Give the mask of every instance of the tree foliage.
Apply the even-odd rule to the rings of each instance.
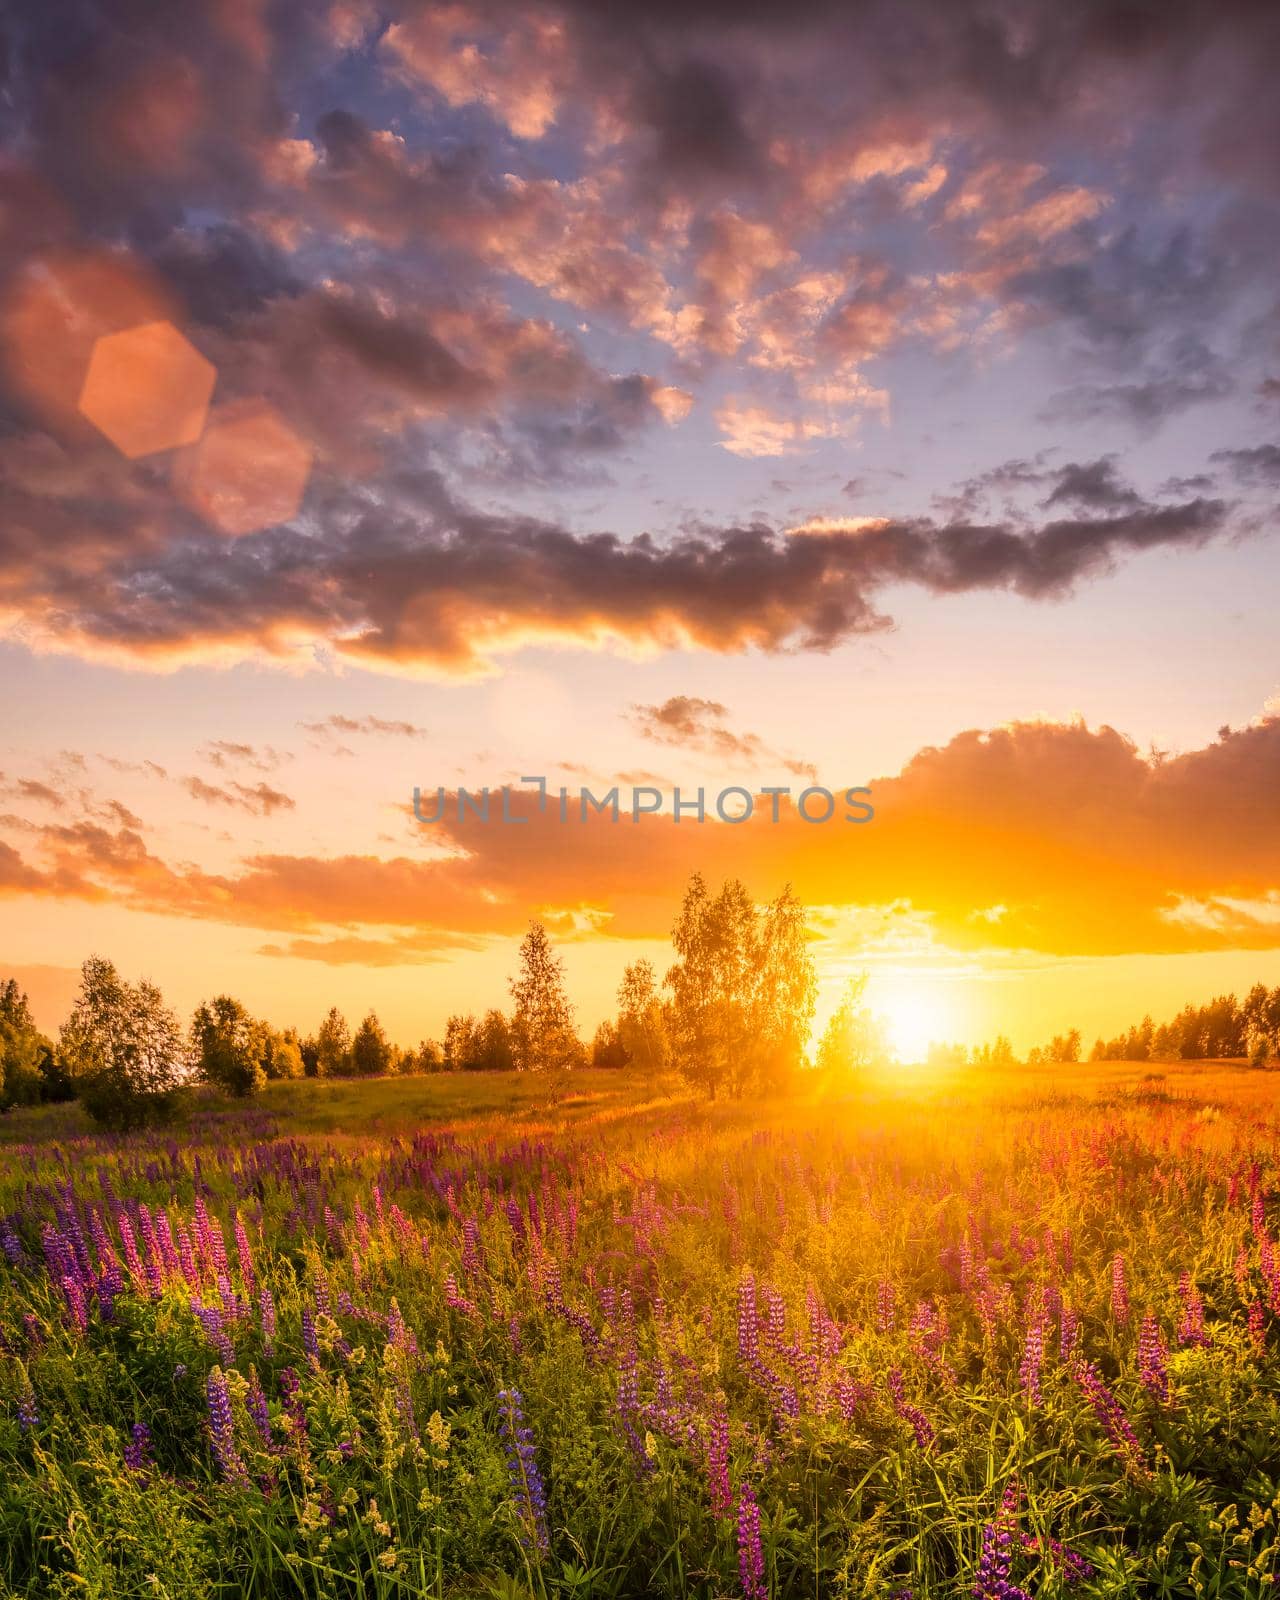
[[[11,977],[0,988],[0,1111],[19,1105],[29,1105],[41,1100],[61,1097],[56,1092],[57,1075],[51,1043],[36,1027],[27,996]]]
[[[804,911],[789,887],[761,912],[739,880],[729,879],[713,898],[701,874],[693,874],[671,936],[677,958],[665,978],[672,991],[669,1030],[673,1060],[687,1081],[713,1098],[723,1087],[737,1097],[749,1087],[778,1088],[800,1064],[810,1031],[816,994],[816,979],[806,940]]]
[[[262,1088],[267,1078],[264,1062],[268,1047],[269,1029],[251,1016],[239,1001],[228,995],[220,995],[198,1007],[194,1014],[191,1029],[192,1054],[199,1077],[227,1094],[239,1097],[252,1095]]]
[[[121,978],[111,961],[91,956],[82,967],[80,990],[71,1014],[60,1033],[60,1050],[88,1114],[107,1127],[126,1129],[165,1119],[173,1113],[186,1073],[185,1055],[178,1023],[155,986],[144,980],[134,987]]]
[[[510,1032],[514,1066],[522,1071],[553,1071],[579,1065],[585,1056],[574,1026],[574,1013],[565,988],[562,958],[554,952],[544,925],[534,920],[522,942],[519,953],[520,969],[509,985],[514,1005]]]

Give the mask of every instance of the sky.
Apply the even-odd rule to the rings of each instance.
[[[400,1043],[439,1034],[449,1013],[503,1004],[520,934],[541,917],[560,947],[584,1032],[606,1014],[627,961],[669,962],[668,931],[689,873],[740,877],[762,903],[791,883],[811,909],[822,1018],[861,969],[904,1052],[1007,1033],[1023,1049],[1073,1025],[1091,1037],[1280,974],[1280,585],[1274,511],[1279,475],[1280,14],[1272,4],[790,0],[431,4],[238,0],[56,0],[9,17],[0,62],[0,960],[55,1029],[91,952],[156,982],[180,1011],[219,991],[306,1033],[335,1002],[354,1020],[372,1007]],[[673,823],[670,793],[788,785],[778,819]],[[624,816],[560,822],[519,779],[601,794],[619,785]],[[793,802],[806,787],[871,789],[872,821],[807,823]],[[519,824],[458,820],[454,793],[505,785]],[[449,798],[441,822],[414,819],[413,788]],[[666,795],[663,814],[629,819],[637,784]]]

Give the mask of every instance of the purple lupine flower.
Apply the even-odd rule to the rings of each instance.
[[[1042,1399],[1041,1374],[1045,1352],[1045,1317],[1041,1304],[1037,1303],[1029,1319],[1019,1371],[1020,1384],[1034,1405],[1039,1405]]]
[[[1083,1394],[1090,1404],[1103,1430],[1114,1445],[1139,1472],[1146,1472],[1145,1453],[1121,1404],[1110,1391],[1095,1366],[1089,1362],[1081,1360],[1076,1363],[1074,1375]]]
[[[20,1267],[26,1263],[26,1252],[11,1220],[6,1217],[0,1224],[0,1248],[11,1266]]]
[[[20,1386],[16,1401],[16,1415],[22,1433],[29,1433],[39,1426],[40,1418],[35,1395],[29,1376],[24,1369],[20,1369]]]
[[[976,1600],[1031,1600],[1028,1591],[1012,1581],[1012,1570],[1017,1513],[1018,1493],[1016,1480],[1011,1480],[1004,1493],[997,1516],[982,1529],[981,1551],[972,1592]]]
[[[1125,1257],[1118,1252],[1113,1258],[1111,1265],[1111,1308],[1114,1321],[1121,1326],[1127,1326],[1130,1316],[1130,1305],[1127,1282]]]
[[[245,1399],[247,1411],[262,1437],[264,1443],[270,1446],[272,1441],[269,1409],[267,1399],[257,1372],[256,1367],[251,1367],[248,1387]]]
[[[929,1450],[935,1440],[935,1430],[922,1411],[905,1400],[903,1376],[898,1368],[889,1373],[889,1388],[895,1412],[912,1426],[918,1447],[923,1451]]]
[[[737,1300],[737,1338],[739,1355],[748,1362],[754,1359],[758,1352],[758,1324],[755,1285],[754,1278],[749,1269],[745,1269],[739,1284]]]
[[[224,1479],[236,1485],[246,1485],[248,1480],[245,1468],[235,1443],[233,1414],[226,1379],[221,1369],[216,1366],[210,1370],[206,1388],[208,1415],[212,1451]]]
[[[246,1297],[252,1302],[257,1286],[250,1241],[243,1221],[237,1210],[234,1217],[234,1235],[241,1278]]]
[[[1189,1272],[1184,1271],[1179,1278],[1179,1296],[1182,1302],[1183,1310],[1178,1329],[1179,1344],[1209,1346],[1210,1340],[1205,1328],[1204,1308],[1203,1301]]]
[[[124,1446],[123,1455],[125,1465],[132,1473],[145,1474],[155,1465],[152,1453],[152,1436],[148,1425],[142,1422],[137,1422],[132,1425],[129,1443]]]
[[[1148,1311],[1141,1324],[1138,1343],[1138,1375],[1144,1388],[1160,1405],[1168,1405],[1170,1400],[1170,1388],[1167,1370],[1165,1345],[1155,1316]]]
[[[458,1287],[456,1277],[452,1271],[445,1275],[444,1286],[444,1294],[446,1305],[452,1309],[472,1318],[479,1318],[479,1313],[475,1304],[461,1293]]]
[[[309,1307],[303,1306],[301,1314],[301,1332],[304,1351],[311,1362],[318,1363],[320,1351],[314,1315]]]
[[[749,1484],[743,1483],[739,1488],[737,1536],[739,1572],[744,1600],[767,1600],[768,1590],[765,1582],[764,1561],[761,1539],[759,1506]]]
[[[522,1395],[515,1388],[499,1392],[500,1434],[506,1446],[509,1482],[512,1496],[522,1527],[521,1541],[530,1555],[537,1559],[549,1552],[549,1538],[546,1522],[546,1496],[537,1464],[532,1432],[524,1422]]]
[[[88,1312],[84,1291],[78,1279],[68,1275],[62,1278],[61,1285],[72,1323],[81,1334],[87,1330]]]
[[[897,1294],[895,1286],[891,1281],[882,1279],[878,1282],[876,1292],[875,1329],[880,1333],[886,1333],[895,1330],[897,1319]]]
[[[270,1288],[264,1284],[259,1291],[259,1314],[263,1351],[268,1354],[272,1352],[277,1331],[277,1320],[274,1299]]]
[[[1042,1556],[1047,1551],[1062,1572],[1068,1587],[1073,1587],[1077,1582],[1093,1577],[1095,1568],[1088,1560],[1067,1548],[1054,1538],[1041,1539],[1024,1531],[1019,1537],[1023,1550]]]
[[[727,1516],[732,1506],[732,1498],[728,1466],[730,1438],[727,1412],[723,1405],[718,1405],[712,1415],[708,1432],[707,1467],[712,1514],[718,1517]]]

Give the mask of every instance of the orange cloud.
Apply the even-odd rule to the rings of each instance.
[[[510,802],[516,825],[483,824],[448,796],[442,822],[420,828],[424,857],[254,855],[228,875],[167,864],[151,853],[137,830],[88,823],[30,828],[32,860],[6,844],[0,852],[0,886],[9,894],[109,896],[125,906],[289,933],[292,941],[270,949],[318,960],[391,964],[517,932],[531,914],[563,917],[580,935],[662,936],[689,872],[739,876],[763,894],[790,880],[806,903],[840,912],[896,906],[943,945],[966,951],[1034,951],[1057,956],[1280,948],[1280,840],[1274,826],[1274,797],[1280,778],[1280,718],[1270,718],[1185,755],[1152,762],[1110,727],[1030,723],[960,734],[944,746],[920,751],[897,776],[870,780],[876,816],[861,827],[839,820],[807,824],[791,807],[808,778],[797,778],[775,824],[763,799],[746,823],[672,821],[669,796],[663,814],[631,820],[625,795],[619,823],[588,806],[585,819],[560,823],[555,793],[544,812],[531,791],[515,790]],[[712,819],[719,783],[709,779],[706,806]],[[701,724],[704,703],[691,701],[682,710]],[[570,816],[582,811],[576,787],[570,788]]]

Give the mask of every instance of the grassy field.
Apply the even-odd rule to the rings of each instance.
[[[813,1084],[784,1104],[693,1102],[673,1082],[647,1089],[613,1073],[581,1073],[559,1084],[507,1075],[273,1085],[249,1107],[202,1098],[177,1130],[120,1139],[92,1134],[74,1106],[11,1115],[0,1122],[0,1585],[5,1595],[680,1596],[1259,1596],[1274,1594],[1280,1492],[1280,1077],[1227,1063],[1089,1065],[1046,1073],[903,1072],[840,1094]]]

